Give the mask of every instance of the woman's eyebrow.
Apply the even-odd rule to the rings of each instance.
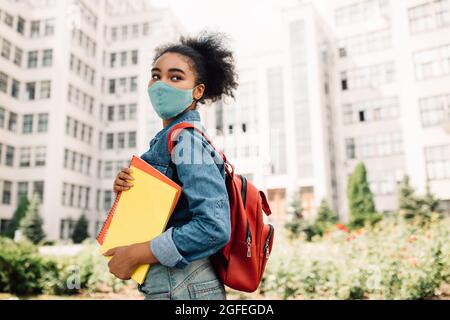
[[[170,72],[179,72],[183,74],[185,74],[185,73],[182,69],[176,68],[171,68],[167,71]],[[160,69],[155,67],[156,68],[152,68],[151,72],[161,72],[161,70]]]
[[[183,74],[185,74],[185,73],[182,69],[176,68],[172,68],[168,70],[170,71],[168,72],[179,72]]]

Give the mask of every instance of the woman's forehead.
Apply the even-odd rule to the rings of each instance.
[[[168,52],[159,57],[155,62],[154,67],[158,67],[161,71],[165,71],[174,68],[180,69],[186,72],[193,72],[190,60],[189,58],[177,53]]]

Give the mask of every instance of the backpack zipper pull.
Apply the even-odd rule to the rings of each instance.
[[[248,237],[247,240],[247,257],[251,257],[251,237]]]
[[[269,259],[270,252],[269,251],[269,246],[267,243],[265,246],[266,259]]]

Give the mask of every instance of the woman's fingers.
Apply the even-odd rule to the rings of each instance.
[[[134,180],[134,178],[128,174],[122,171],[122,172],[119,173],[118,177],[123,180]]]
[[[133,186],[133,184],[128,182],[124,180],[119,179],[117,180],[116,181],[116,185],[120,186],[129,187]]]
[[[133,171],[129,168],[123,168],[119,173],[116,178],[114,184],[114,188],[113,188],[116,193],[129,190],[130,188],[134,186],[133,184],[128,181],[131,181],[135,179],[130,175]]]
[[[122,169],[122,172],[124,172],[128,174],[131,174],[133,171],[128,167],[126,167]]]

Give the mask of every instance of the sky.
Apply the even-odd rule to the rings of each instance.
[[[201,0],[151,0],[150,2],[159,7],[169,7],[180,18],[181,22],[189,32],[194,34],[201,30],[206,28],[210,30],[223,32],[229,35],[231,39],[230,46],[237,55],[245,57],[258,53],[274,51],[281,46],[279,42],[282,23],[281,16],[281,9],[290,3],[297,1],[295,0]]]

